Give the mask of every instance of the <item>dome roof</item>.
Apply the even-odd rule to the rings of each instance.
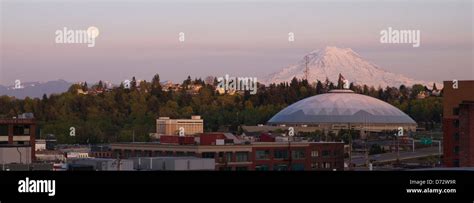
[[[270,124],[301,124],[324,123],[371,123],[394,124],[416,124],[416,122],[403,112],[397,108],[385,102],[375,98],[355,93],[350,90],[333,90],[328,93],[314,96],[301,100],[285,108],[271,118],[268,122]]]

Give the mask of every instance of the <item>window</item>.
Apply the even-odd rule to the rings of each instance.
[[[269,169],[268,165],[256,165],[255,168],[256,171],[268,171]]]
[[[298,163],[294,163],[296,164],[292,164],[292,170],[295,171],[304,171],[304,164]]]
[[[460,162],[459,159],[455,159],[453,162],[454,167],[459,167],[460,166]]]
[[[455,146],[454,149],[454,153],[455,155],[459,155],[459,146]]]
[[[319,151],[316,150],[311,152],[311,157],[318,157],[319,155]]]
[[[236,171],[247,171],[248,169],[248,167],[244,166],[239,166],[241,167],[236,167]]]
[[[459,141],[459,134],[457,131],[454,135],[454,139],[457,141]]]
[[[453,115],[459,115],[459,108],[457,107],[455,108],[453,108]]]
[[[459,126],[459,119],[458,121],[457,119],[453,121],[453,124],[455,128],[458,128]]]
[[[247,162],[248,160],[248,152],[236,152],[236,162]]]
[[[305,150],[293,150],[292,153],[292,158],[295,159],[304,159],[305,157]]]
[[[269,159],[270,155],[270,151],[268,150],[257,150],[256,153],[256,159],[259,160],[265,160]]]
[[[325,157],[329,157],[330,155],[330,151],[328,150],[323,150],[322,152],[322,156]]]
[[[226,161],[229,162],[233,162],[232,156],[232,152],[226,152]]]
[[[319,163],[317,162],[315,162],[311,164],[311,168],[314,169],[318,169],[319,167]]]
[[[273,166],[273,170],[276,171],[286,171],[288,170],[288,166],[285,164],[277,164]]]
[[[202,158],[215,158],[215,153],[213,152],[203,152],[202,154]]]
[[[275,150],[274,153],[274,159],[288,159],[288,151],[286,150]]]
[[[177,153],[176,151],[176,156],[185,156],[186,155],[185,152],[179,151]]]
[[[24,135],[30,135],[30,127],[29,126],[25,126],[24,131]]]
[[[15,135],[29,135],[30,133],[30,127],[28,126],[19,125],[15,125],[13,129],[14,136]]]
[[[232,169],[232,167],[220,167],[219,170],[222,171],[231,171]]]
[[[131,150],[125,150],[124,153],[124,157],[127,158],[131,157]]]
[[[7,136],[8,134],[8,125],[0,125],[0,136]]]
[[[330,167],[331,169],[331,163],[327,162],[324,162],[323,164],[323,168],[329,169]]]

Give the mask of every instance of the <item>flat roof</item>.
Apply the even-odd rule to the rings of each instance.
[[[0,118],[0,124],[36,124],[35,119],[30,119],[14,118]]]

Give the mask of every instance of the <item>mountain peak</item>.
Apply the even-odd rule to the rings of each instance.
[[[334,46],[327,46],[321,49],[317,49],[310,52],[309,55],[314,54],[341,54],[356,53],[350,48],[341,48]]]
[[[291,79],[295,77],[299,79],[308,78],[309,82],[323,81],[327,78],[333,82],[337,82],[339,74],[343,74],[347,80],[355,84],[373,86],[376,88],[390,86],[398,87],[402,84],[410,86],[414,84],[424,84],[429,87],[434,83],[430,82],[418,81],[399,74],[391,73],[380,68],[371,62],[366,60],[350,48],[341,48],[333,46],[326,46],[326,47],[312,51],[307,54],[299,61],[295,64],[287,67],[278,72],[272,74],[263,80],[263,84],[277,83],[291,81]]]

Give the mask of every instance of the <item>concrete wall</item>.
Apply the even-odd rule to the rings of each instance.
[[[121,159],[119,163],[116,159],[107,159],[85,158],[71,158],[73,159],[68,159],[67,163],[82,165],[91,166],[95,169],[93,170],[102,171],[129,171],[133,170],[133,161],[131,160]],[[120,163],[120,168],[119,166]]]
[[[142,157],[138,158],[134,158],[132,159],[134,163],[134,168],[138,170],[165,170],[169,171],[184,170],[215,170],[215,160],[213,159],[200,158],[190,157]]]
[[[27,164],[31,163],[31,147],[0,147],[0,164],[21,163]]]

